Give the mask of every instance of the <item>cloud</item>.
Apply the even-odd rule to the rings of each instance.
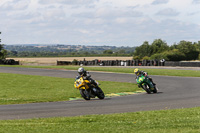
[[[154,0],[152,3],[152,5],[165,4],[166,4],[170,1],[168,0]]]
[[[118,0],[3,0],[0,4],[0,17],[3,18],[0,23],[0,28],[2,33],[2,43],[8,44],[25,43],[55,43],[72,44],[113,45],[118,46],[122,45],[137,46],[142,44],[145,40],[149,41],[153,41],[154,39],[161,38],[172,44],[173,42],[177,42],[183,39],[197,40],[200,35],[200,28],[198,24],[200,18],[199,15],[200,11],[197,7],[198,5],[192,4],[192,0],[187,0],[183,1],[179,0],[174,1],[172,0],[142,0],[138,1],[128,0],[124,1]],[[193,0],[193,3],[199,3],[200,0]]]
[[[180,13],[175,10],[171,8],[165,8],[167,9],[160,10],[160,11],[156,13],[156,15],[165,16],[178,16],[179,14]]]
[[[193,0],[192,3],[195,4],[200,4],[200,0]]]
[[[30,3],[30,0],[11,0],[13,1],[9,1],[5,3],[1,6],[1,9],[6,10],[23,10],[27,9]]]
[[[186,14],[189,16],[194,16],[200,14],[200,11],[195,11],[197,12],[192,12]]]
[[[127,8],[134,9],[139,7],[139,5],[135,5],[137,6],[127,6]]]
[[[39,0],[40,5],[41,4],[46,4],[44,5],[51,4],[56,4],[54,3],[59,4],[57,3],[61,4],[74,5],[80,5],[84,4],[82,5],[91,4],[99,0]]]

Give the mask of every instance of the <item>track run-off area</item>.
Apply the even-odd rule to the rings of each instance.
[[[53,117],[88,115],[93,114],[104,114],[119,113],[132,112],[152,110],[160,110],[181,108],[200,107],[200,78],[196,77],[186,77],[164,76],[152,76],[150,75],[153,79],[159,89],[157,94],[149,94],[143,93],[132,95],[123,96],[117,97],[107,97],[103,100],[95,99],[88,101],[82,100],[84,99],[79,100],[59,102],[37,103],[26,104],[4,105],[0,105],[0,120],[15,119],[42,118]],[[0,73],[10,73],[30,75],[35,75],[56,77],[67,78],[73,78],[77,75],[77,71],[45,69],[31,68],[5,67],[0,67]],[[135,76],[132,74],[108,73],[102,72],[90,72],[93,78],[100,81],[111,81],[124,82],[135,83]],[[105,88],[101,88],[104,90]]]

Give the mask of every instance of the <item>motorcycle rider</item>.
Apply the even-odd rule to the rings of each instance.
[[[153,81],[151,77],[149,77],[147,72],[143,71],[140,71],[137,67],[136,69],[135,67],[134,72],[136,74],[136,78],[137,80],[138,76],[142,75],[141,74],[148,78],[149,78],[149,80],[153,83],[154,87],[156,85]],[[140,85],[137,86],[140,87]]]
[[[82,75],[84,80],[89,80],[91,84],[92,84],[96,87],[99,88],[97,84],[94,79],[91,78],[91,76],[88,71],[87,72],[84,68],[80,67],[78,70],[79,75],[76,76],[76,79],[80,78]]]

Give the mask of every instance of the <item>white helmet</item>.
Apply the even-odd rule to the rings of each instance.
[[[85,70],[83,69],[85,68],[80,67],[78,70],[78,72],[81,76],[83,74]]]

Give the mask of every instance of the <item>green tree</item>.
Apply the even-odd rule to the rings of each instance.
[[[7,51],[4,49],[4,45],[2,44],[0,44],[0,59],[5,59],[7,55]]]
[[[164,52],[165,51],[169,50],[169,47],[166,42],[160,39],[158,39],[154,40],[154,42],[152,44],[153,54],[160,53]]]
[[[138,56],[133,56],[133,59],[136,60],[140,60],[140,57]]]
[[[140,60],[141,59],[145,56],[151,56],[152,54],[152,49],[150,44],[149,46],[149,44],[146,40],[142,45],[136,48],[134,54],[132,55],[137,56],[139,56]]]
[[[191,43],[193,42],[185,41],[179,41],[181,42],[177,45],[177,49],[181,52],[185,54],[185,60],[194,60],[198,59],[199,52],[197,48],[198,48],[198,45],[194,44]]]
[[[150,60],[150,57],[146,56],[145,56],[141,59],[144,60]]]
[[[82,53],[87,56],[90,55],[90,54],[91,53],[87,52]]]
[[[107,50],[103,51],[103,54],[113,54],[113,51],[111,50]]]
[[[200,41],[197,42],[199,43],[194,42],[194,44],[193,44],[196,50],[200,52]]]
[[[171,61],[180,61],[185,59],[185,54],[181,52],[177,49],[174,49],[170,51],[167,51],[163,53],[166,58],[164,59]]]
[[[158,53],[154,54],[149,58],[153,60],[155,59],[159,60],[163,59],[168,60],[166,56],[167,55],[165,55],[162,53]]]
[[[117,52],[120,54],[125,54],[125,50],[123,49],[122,49]]]
[[[150,57],[155,54],[164,52],[165,51],[169,50],[169,47],[166,42],[160,39],[156,39],[156,41],[155,39],[151,45],[149,45],[148,41],[146,41],[140,46],[136,48],[134,54],[132,55],[137,56],[141,57],[139,58],[141,59],[146,56],[149,57]]]

